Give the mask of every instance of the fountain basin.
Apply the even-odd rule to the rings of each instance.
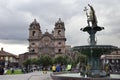
[[[51,76],[53,80],[120,80],[120,74],[110,74],[110,77],[101,77],[97,78],[85,77],[82,76],[78,73],[74,73],[60,72],[53,72],[55,73],[51,73]]]

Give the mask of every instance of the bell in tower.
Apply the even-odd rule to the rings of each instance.
[[[29,31],[29,37],[30,37],[33,36],[31,37],[37,36],[37,37],[41,35],[40,25],[39,24],[36,20],[35,18],[34,21],[30,24]]]
[[[55,28],[54,29],[55,31],[54,36],[57,37],[65,37],[65,30],[64,21],[63,23],[60,17],[59,19],[55,24]]]

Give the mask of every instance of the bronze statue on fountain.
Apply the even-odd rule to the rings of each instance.
[[[86,11],[87,20],[88,26],[84,27],[86,28],[81,28],[82,31],[86,32],[87,31],[89,33],[90,37],[90,45],[92,46],[96,45],[95,36],[96,32],[99,31],[103,30],[104,28],[105,27],[101,27],[97,25],[97,18],[95,14],[95,12],[92,6],[88,4],[89,8],[90,6],[90,11],[88,15],[87,9],[88,10],[86,6],[84,10],[85,11]]]

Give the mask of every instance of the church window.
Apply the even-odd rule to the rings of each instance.
[[[61,26],[62,25],[58,25],[60,29]]]
[[[58,35],[61,35],[61,30],[58,30]]]
[[[58,52],[61,52],[61,49],[58,49]]]
[[[35,45],[35,43],[32,43],[32,45]]]
[[[34,48],[32,51],[33,52],[35,52]]]
[[[32,28],[35,29],[35,26]]]
[[[32,33],[32,36],[35,36],[36,32],[34,30]]]
[[[59,45],[61,45],[61,42],[58,42]]]
[[[31,52],[35,52],[34,48],[33,50],[32,48]]]

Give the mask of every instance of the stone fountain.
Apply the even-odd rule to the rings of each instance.
[[[103,70],[100,60],[100,56],[104,54],[108,54],[115,50],[117,50],[117,47],[116,46],[108,45],[96,45],[97,41],[95,39],[95,35],[98,31],[102,31],[104,28],[105,27],[101,27],[97,25],[97,18],[95,14],[94,8],[90,5],[88,3],[88,5],[90,9],[89,15],[87,11],[88,10],[86,6],[84,10],[85,12],[86,10],[87,21],[88,25],[86,27],[79,29],[83,31],[83,32],[87,32],[90,36],[89,37],[89,45],[79,46],[75,46],[73,49],[73,50],[78,51],[83,54],[87,56],[87,63],[84,65],[89,65],[90,67],[90,69],[88,70],[80,71],[80,75],[79,73],[66,72],[68,73],[63,72],[65,73],[61,72],[63,73],[55,73],[51,74],[51,75],[53,79],[54,80],[120,80],[120,76],[119,74],[117,75],[109,74],[111,73],[104,71],[106,70]]]

